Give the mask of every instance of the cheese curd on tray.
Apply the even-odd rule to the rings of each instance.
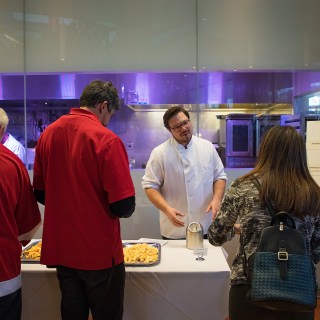
[[[41,254],[42,241],[40,240],[38,241],[36,241],[27,246],[23,249],[21,257],[21,261],[24,262],[35,263],[33,262],[39,263]]]
[[[147,266],[156,264],[160,262],[160,257],[161,245],[155,242],[153,243],[123,243],[124,261],[126,266]]]

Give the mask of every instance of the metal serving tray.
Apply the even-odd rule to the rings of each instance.
[[[123,248],[132,246],[136,244],[146,244],[150,246],[158,249],[158,258],[156,261],[148,263],[139,262],[133,263],[125,263],[126,266],[150,266],[155,265],[159,263],[161,258],[161,246],[159,243],[155,242],[124,242],[123,244]],[[27,250],[38,244],[42,240],[37,240],[26,246],[22,251],[21,258],[21,262],[24,263],[34,263],[38,264],[40,263],[40,259],[34,259],[26,258],[25,254],[24,254],[26,250]]]
[[[24,263],[38,263],[38,264],[40,263],[40,259],[30,259],[25,257],[25,251],[31,248],[36,245],[40,242],[42,241],[40,240],[36,240],[38,241],[35,241],[27,245],[22,251],[21,258],[21,262]]]
[[[123,242],[123,248],[130,247],[137,244],[146,244],[151,247],[157,248],[158,250],[158,257],[156,261],[148,263],[141,262],[131,263],[126,263],[125,261],[125,266],[151,266],[155,265],[159,263],[161,258],[161,247],[160,243],[154,242]]]

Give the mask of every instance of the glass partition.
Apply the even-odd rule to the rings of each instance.
[[[2,85],[4,97],[2,104],[7,110],[11,119],[9,129],[17,139],[24,143],[27,149],[27,167],[32,168],[35,146],[40,135],[48,125],[64,114],[68,113],[71,108],[79,106],[79,98],[85,85],[94,79],[111,80],[117,88],[121,99],[122,107],[109,124],[110,129],[120,136],[125,144],[134,168],[143,168],[153,147],[167,139],[170,135],[164,127],[162,117],[166,109],[173,105],[180,104],[190,111],[192,121],[194,125],[194,133],[210,141],[218,148],[226,148],[225,116],[231,113],[246,113],[259,115],[268,114],[292,114],[292,73],[288,72],[267,73],[240,73],[216,72],[214,73],[78,73],[39,74],[2,77]],[[23,98],[25,84],[26,99]]]

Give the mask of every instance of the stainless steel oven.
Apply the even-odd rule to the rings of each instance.
[[[256,151],[256,115],[252,114],[229,114],[226,118],[226,167],[253,167],[255,163]]]
[[[278,125],[281,125],[281,115],[261,115],[256,117],[256,153],[258,154],[259,147],[261,143],[261,140],[264,134],[271,128]]]

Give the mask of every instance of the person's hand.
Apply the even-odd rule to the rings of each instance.
[[[181,220],[180,217],[184,217],[186,215],[182,213],[173,208],[170,207],[166,212],[166,214],[168,218],[174,226],[179,227],[183,227],[185,226],[184,221]]]
[[[233,226],[234,229],[234,233],[238,235],[240,235],[241,231],[241,225],[239,224],[234,224],[234,228]]]
[[[221,202],[219,200],[213,199],[210,203],[205,212],[208,213],[210,210],[212,214],[212,220],[214,220],[220,208],[221,204]]]

